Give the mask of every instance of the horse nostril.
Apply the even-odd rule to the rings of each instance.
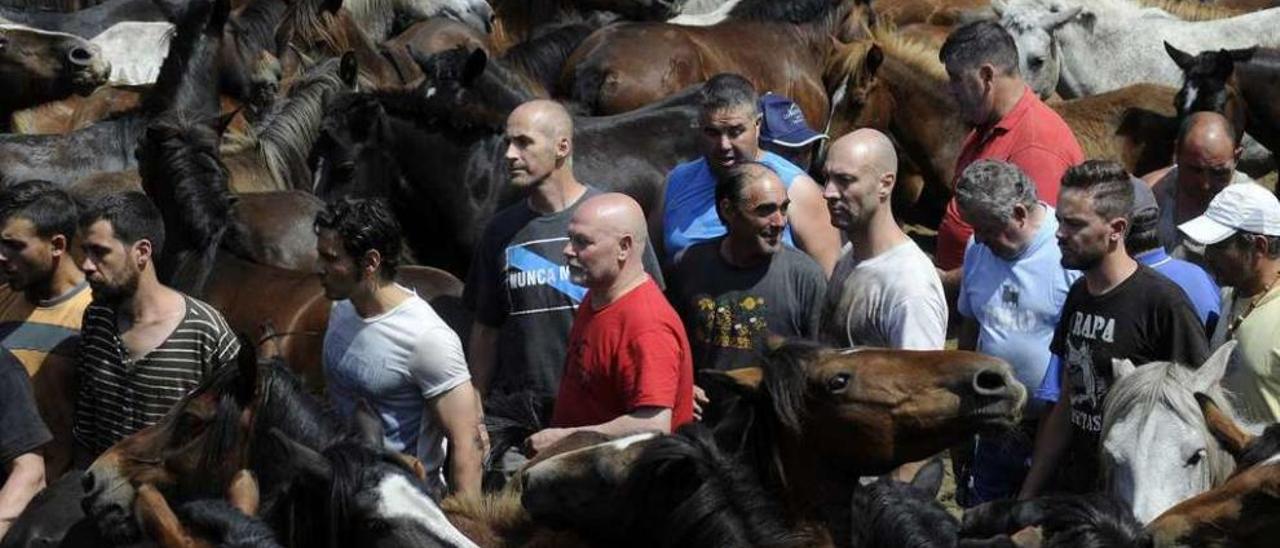
[[[93,57],[92,52],[85,48],[79,47],[74,47],[69,51],[68,58],[73,64],[85,66],[91,64]]]
[[[1008,385],[1006,375],[996,370],[990,369],[983,369],[974,376],[973,383],[974,390],[981,395],[999,395],[1003,393]]]

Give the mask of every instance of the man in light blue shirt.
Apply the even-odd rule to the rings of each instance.
[[[1035,184],[1017,167],[1001,161],[981,160],[970,165],[961,175],[955,194],[963,219],[976,229],[965,254],[957,310],[964,319],[959,342],[961,349],[974,350],[1009,361],[1019,381],[1031,389],[1040,386],[1051,359],[1049,346],[1070,286],[1082,274],[1063,268],[1055,235],[1058,225],[1052,208],[1037,198]],[[970,505],[1015,495],[1027,470],[1037,419],[1044,404],[1029,403],[1023,436],[980,436],[975,448],[964,505]]]
[[[839,234],[832,225],[819,186],[799,168],[777,155],[759,148],[761,117],[756,91],[747,80],[737,74],[721,74],[713,77],[704,85],[702,96],[701,130],[704,153],[702,158],[676,167],[668,176],[664,201],[662,241],[664,262],[669,265],[689,246],[726,235],[726,230],[717,215],[714,192],[717,177],[742,161],[755,161],[766,165],[780,176],[791,201],[790,225],[783,235],[784,243],[798,247],[814,258],[828,277],[840,255],[841,245]]]
[[[1142,179],[1135,178],[1131,180],[1134,190],[1134,208],[1131,219],[1131,227],[1126,238],[1126,249],[1135,260],[1157,271],[1177,284],[1186,293],[1207,333],[1211,335],[1219,319],[1221,300],[1219,287],[1204,269],[1193,263],[1171,257],[1161,243],[1160,230],[1161,210],[1153,190]]]

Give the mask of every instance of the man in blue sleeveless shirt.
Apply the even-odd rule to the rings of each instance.
[[[829,276],[840,254],[840,235],[831,224],[819,186],[799,168],[776,154],[760,149],[759,142],[761,119],[757,94],[750,82],[737,74],[720,74],[711,78],[703,87],[701,127],[704,157],[678,166],[668,175],[663,214],[663,230],[664,258],[669,264],[691,245],[723,236],[727,232],[716,213],[714,191],[716,178],[741,161],[754,161],[767,165],[781,177],[791,201],[790,225],[783,235],[784,243],[800,248],[814,258]]]

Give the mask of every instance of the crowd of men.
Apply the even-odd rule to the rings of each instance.
[[[643,431],[670,431],[698,418],[709,400],[694,382],[694,368],[724,370],[753,365],[769,335],[816,340],[837,347],[872,346],[912,350],[944,349],[951,325],[960,347],[1003,358],[1034,395],[1020,432],[982,437],[955,456],[962,470],[962,503],[1097,488],[1102,403],[1113,380],[1112,359],[1172,360],[1194,367],[1225,340],[1239,343],[1225,382],[1248,420],[1280,421],[1280,201],[1234,169],[1241,135],[1223,116],[1206,112],[1189,117],[1180,129],[1175,165],[1143,181],[1113,162],[1085,159],[1070,130],[1020,79],[1015,43],[999,25],[981,21],[954,30],[941,51],[957,106],[974,128],[960,145],[954,190],[931,257],[895,221],[890,203],[899,169],[894,143],[878,130],[860,129],[828,144],[818,183],[788,158],[805,163],[825,137],[809,129],[795,105],[777,95],[762,96],[740,75],[720,74],[703,85],[700,133],[705,155],[670,172],[656,231],[634,199],[601,191],[573,175],[573,118],[555,101],[531,101],[513,111],[505,127],[510,183],[526,196],[491,218],[469,271],[464,299],[475,315],[467,347],[422,297],[393,281],[403,248],[398,221],[380,200],[339,199],[315,218],[320,279],[333,306],[324,340],[323,365],[328,401],[338,416],[350,416],[362,400],[382,419],[388,446],[422,460],[434,495],[479,493],[485,441],[481,401],[524,394],[556,398],[549,427],[533,435],[521,452],[532,456],[578,430],[617,436]],[[9,286],[0,297],[0,479],[0,536],[44,483],[152,423],[214,371],[233,362],[240,343],[215,308],[160,283],[154,261],[164,250],[164,226],[154,205],[141,193],[115,195],[85,207],[49,183],[28,182],[0,192],[0,266]]]

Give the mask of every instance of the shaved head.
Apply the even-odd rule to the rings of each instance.
[[[1215,149],[1219,150],[1232,151],[1237,147],[1235,129],[1227,118],[1220,113],[1203,111],[1193,113],[1187,116],[1182,125],[1179,137],[1180,148],[1187,147],[1194,147],[1202,150]]]
[[[1192,210],[1203,211],[1213,197],[1233,179],[1240,151],[1232,125],[1227,118],[1216,112],[1196,112],[1186,117],[1181,128],[1176,154],[1177,170],[1177,200]]]
[[[537,99],[525,103],[516,108],[508,118],[508,125],[517,120],[522,121],[546,136],[555,139],[572,139],[573,127],[572,117],[562,104],[551,100]]]
[[[573,214],[568,227],[569,241],[564,250],[572,281],[590,289],[606,291],[618,284],[626,284],[644,275],[643,256],[648,240],[647,226],[644,212],[638,203],[627,195],[616,193],[607,193],[590,198],[583,202]]]
[[[877,130],[869,128],[861,128],[838,139],[830,146],[829,156],[838,156],[855,159],[857,163],[873,170],[877,175],[889,173],[896,174],[898,161],[896,151],[892,142],[886,135]]]

